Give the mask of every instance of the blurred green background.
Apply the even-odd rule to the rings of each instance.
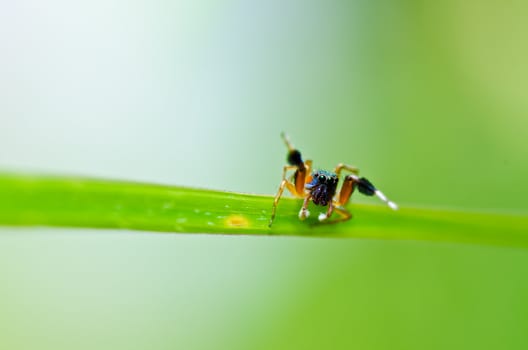
[[[398,204],[528,214],[527,194],[528,68],[528,3],[521,1],[258,1],[49,1],[23,0],[0,3],[0,169],[74,174],[265,194],[276,193],[286,153],[278,134],[287,130],[293,141],[317,167],[330,168],[339,162],[352,163]],[[518,249],[420,242],[156,234],[115,231],[1,228],[0,233],[0,347],[15,349],[101,348],[266,349],[362,348],[367,349],[525,349],[528,345],[528,251]]]

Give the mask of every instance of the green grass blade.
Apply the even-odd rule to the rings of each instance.
[[[528,217],[487,213],[475,213],[425,209],[405,208],[395,212],[384,206],[350,204],[349,208],[355,216],[348,222],[331,225],[322,225],[315,222],[319,209],[311,207],[313,215],[303,223],[296,218],[302,201],[289,198],[281,199],[273,229],[268,228],[273,197],[177,187],[72,177],[59,177],[0,174],[0,225],[111,228],[168,232],[192,232],[234,234],[309,236],[318,237],[342,237],[390,239],[407,239],[458,242],[528,247]]]

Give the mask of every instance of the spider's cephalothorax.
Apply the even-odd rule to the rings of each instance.
[[[332,201],[336,191],[338,182],[337,174],[322,170],[318,170],[312,174],[312,181],[305,185],[305,189],[309,191],[312,200],[316,205],[325,206]]]
[[[284,166],[282,181],[274,201],[271,218],[269,224],[270,228],[275,217],[277,205],[285,187],[295,196],[304,199],[303,204],[299,213],[299,218],[302,220],[306,219],[310,214],[307,208],[310,200],[315,204],[321,206],[329,206],[325,213],[321,213],[318,217],[319,221],[324,221],[328,219],[334,211],[340,215],[340,219],[329,221],[334,222],[345,221],[351,218],[351,214],[343,207],[349,200],[356,187],[360,193],[369,196],[376,196],[383,201],[390,207],[396,211],[397,205],[391,201],[368,180],[364,177],[360,178],[358,176],[359,172],[358,168],[342,164],[337,165],[333,172],[320,170],[310,173],[312,166],[312,160],[303,161],[300,151],[294,148],[288,139],[285,134],[281,134],[288,149],[287,161],[289,165]],[[344,179],[338,195],[336,195],[340,175],[343,170],[350,172]],[[291,170],[295,170],[292,177],[292,181],[287,178],[286,173]]]

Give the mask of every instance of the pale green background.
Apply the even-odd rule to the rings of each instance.
[[[521,1],[203,1],[22,1],[0,2],[0,165],[2,169],[74,174],[268,194],[276,192],[286,152],[278,134],[288,130],[295,144],[320,167],[329,168],[342,161],[360,166],[364,174],[399,204],[527,214],[528,137],[528,3]],[[528,345],[528,252],[514,249],[419,242],[156,234],[109,231],[5,228],[0,230],[0,348],[26,349],[161,348],[205,349],[330,349],[335,348],[388,349],[525,349]]]

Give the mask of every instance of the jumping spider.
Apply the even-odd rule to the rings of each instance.
[[[394,210],[398,209],[397,205],[391,201],[368,180],[366,178],[358,176],[359,172],[358,168],[341,163],[336,166],[333,172],[322,170],[311,172],[312,168],[312,160],[303,161],[300,151],[294,148],[285,133],[281,135],[288,149],[287,160],[289,165],[285,165],[283,169],[282,181],[274,200],[269,226],[270,228],[275,217],[278,203],[283,193],[285,186],[296,198],[303,198],[304,201],[299,213],[299,220],[305,220],[310,214],[307,208],[310,200],[316,205],[325,207],[328,206],[327,210],[318,216],[318,220],[321,222],[327,221],[334,211],[341,216],[338,220],[328,221],[332,223],[349,220],[352,216],[350,212],[344,207],[348,202],[356,187],[360,193],[369,196],[375,195]],[[340,175],[343,169],[351,173],[345,177],[338,195],[336,197],[337,187]],[[293,181],[289,180],[286,175],[289,170],[296,170],[291,178]]]

